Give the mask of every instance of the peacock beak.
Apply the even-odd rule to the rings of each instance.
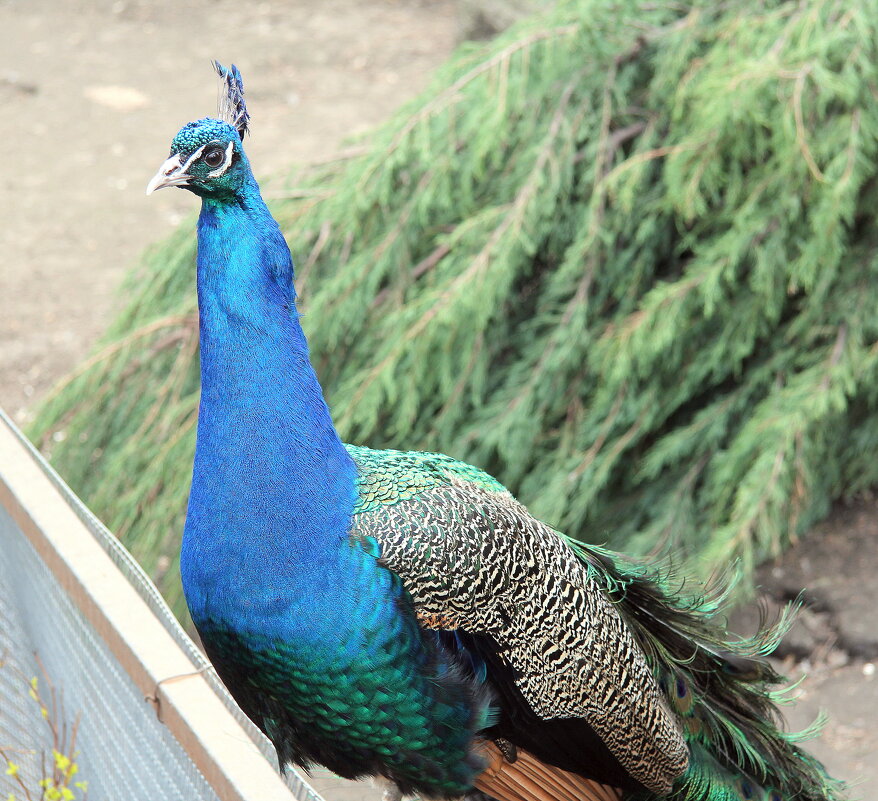
[[[173,186],[183,186],[187,185],[193,176],[186,173],[181,162],[179,154],[175,154],[166,160],[155,175],[148,184],[146,190],[146,195],[150,195],[155,191],[161,188]]]

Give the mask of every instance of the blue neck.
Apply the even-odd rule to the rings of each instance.
[[[342,564],[355,495],[356,470],[335,430],[309,357],[295,304],[292,261],[286,244],[251,175],[233,202],[204,199],[198,225],[198,294],[200,317],[202,391],[197,432],[197,446],[181,562],[185,593],[195,622],[249,627],[278,634],[289,625],[297,604],[314,603],[312,592],[346,574]]]

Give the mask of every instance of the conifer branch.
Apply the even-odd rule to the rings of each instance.
[[[126,336],[104,347],[84,362],[55,386],[46,402],[61,394],[72,382],[102,362],[106,362],[125,348],[145,338],[158,331],[166,329],[175,329],[181,326],[188,326],[192,324],[192,315],[172,315],[152,322],[131,332]],[[168,345],[176,343],[181,336],[180,332],[175,330],[171,336],[164,344]]]
[[[559,133],[566,109],[574,92],[577,79],[569,81],[562,93],[542,146],[535,161],[529,177],[503,215],[501,222],[493,231],[482,248],[466,269],[457,276],[429,308],[411,325],[398,342],[370,372],[363,382],[352,400],[352,404],[355,408],[374,382],[392,364],[406,344],[421,335],[434,319],[465,289],[471,285],[490,264],[491,254],[509,230],[521,223],[523,212],[534,195],[537,183],[550,156],[554,142]]]
[[[737,557],[746,570],[812,526],[834,498],[878,484],[878,407],[878,251],[871,224],[878,201],[878,97],[874,68],[878,17],[841,0],[782,1],[757,13],[743,0],[716,4],[572,0],[548,7],[491,43],[459,53],[438,75],[435,86],[340,160],[300,171],[271,205],[292,247],[313,357],[342,435],[368,445],[446,451],[493,472],[538,515],[575,537],[645,554],[666,539],[706,572]],[[172,602],[183,608],[176,568],[165,563],[178,546],[190,473],[199,390],[192,236],[183,231],[152,252],[130,286],[130,301],[98,350],[49,397],[32,430],[64,477],[129,544]]]
[[[811,70],[811,66],[805,66],[797,72],[795,82],[793,96],[794,113],[798,145],[811,173],[815,179],[822,183],[826,182],[826,177],[818,166],[808,145],[802,107],[802,96],[806,80]]]
[[[491,69],[506,62],[514,55],[539,42],[572,34],[577,31],[577,25],[565,25],[549,29],[536,31],[520,40],[516,40],[484,61],[473,67],[427,103],[402,126],[384,152],[384,158],[389,157],[418,125],[448,105],[462,100],[459,92],[475,80]],[[372,171],[368,171],[363,177],[363,181],[371,177]]]
[[[443,258],[451,252],[451,247],[446,244],[440,244],[431,253],[412,268],[410,276],[410,280],[414,282],[434,268]],[[390,295],[390,288],[383,288],[375,297],[371,305],[375,307],[382,305]]]

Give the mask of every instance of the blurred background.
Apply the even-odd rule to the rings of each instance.
[[[528,4],[431,0],[295,2],[245,4],[229,0],[78,2],[0,0],[0,97],[4,111],[3,163],[0,185],[0,404],[20,425],[29,425],[53,384],[87,358],[137,286],[142,253],[182,226],[189,237],[196,203],[188,193],[167,191],[145,199],[144,186],[167,155],[169,140],[184,121],[214,112],[215,86],[209,59],[238,63],[243,72],[253,124],[247,152],[267,195],[285,196],[289,168],[333,159],[363,147],[357,138],[388,118],[400,105],[426,88],[432,75],[462,40],[487,36],[525,13]],[[763,602],[773,609],[808,587],[807,609],[779,653],[783,669],[792,677],[808,674],[800,689],[801,702],[788,712],[792,727],[802,728],[824,709],[829,721],[813,749],[836,775],[855,784],[851,798],[878,796],[878,743],[874,723],[878,710],[878,627],[873,609],[878,596],[878,508],[871,492],[862,490],[846,502],[837,502],[828,517],[755,574]],[[733,625],[744,632],[758,619],[751,604],[736,614]],[[62,442],[65,429],[56,425],[48,441]],[[290,243],[298,263],[307,251]]]

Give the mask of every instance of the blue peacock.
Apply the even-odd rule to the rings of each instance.
[[[812,801],[838,799],[839,787],[778,725],[775,686],[781,679],[761,657],[776,643],[777,631],[767,630],[749,641],[730,640],[712,619],[718,608],[713,595],[683,601],[668,591],[668,582],[621,555],[574,542],[531,516],[498,481],[476,468],[440,454],[381,450],[343,445],[332,423],[298,318],[291,252],[261,196],[241,142],[249,124],[240,72],[215,64],[223,84],[219,116],[190,122],[173,138],[170,154],[146,190],[177,185],[201,196],[197,266],[202,385],[194,466],[181,558],[185,597],[208,656],[243,710],[273,741],[282,764],[321,764],[345,777],[384,776],[403,793],[448,798],[468,794],[485,766],[484,743],[494,743],[509,763],[525,752],[545,766],[619,788],[624,799],[694,801],[749,799]]]

